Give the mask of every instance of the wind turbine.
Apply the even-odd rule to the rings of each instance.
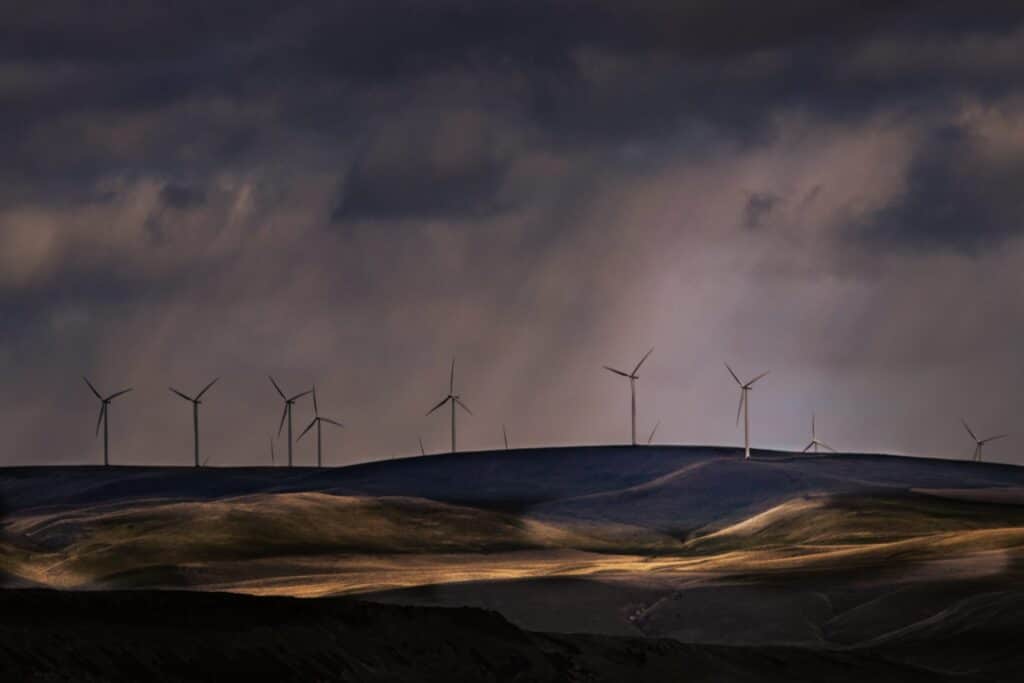
[[[421,453],[421,456],[425,456],[425,451],[421,437],[418,437],[419,445]]]
[[[638,378],[637,372],[653,351],[653,346],[641,359],[630,373],[625,372],[608,366],[602,366],[607,370],[618,375],[628,378],[630,380],[631,398],[631,437],[632,445],[636,446],[636,401],[635,382]]]
[[[982,439],[978,439],[978,438],[968,425],[964,419],[961,420],[965,428],[976,444],[972,459],[980,463],[982,454],[983,446],[988,442],[1009,436],[1009,434],[1002,434]]]
[[[101,407],[96,426],[96,434],[98,435],[101,422],[103,426],[104,442],[104,466],[109,466],[109,454],[108,445],[109,441],[108,418],[108,408],[111,402],[116,398],[131,391],[132,387],[114,393],[106,397],[102,396],[87,378],[83,376],[83,379],[97,399],[101,400]]]
[[[455,411],[456,404],[465,410],[468,414],[472,415],[471,411],[461,400],[459,395],[454,394],[454,375],[455,359],[453,358],[450,375],[450,383],[449,394],[437,404],[426,414],[428,416],[449,402],[451,403],[451,452],[456,453],[456,409]]]
[[[201,398],[220,378],[216,378],[207,385],[193,398],[172,387],[168,387],[170,391],[193,404],[194,445],[194,467],[200,467],[199,450],[198,413],[198,407],[201,402]]]
[[[504,423],[502,426],[503,435],[505,450],[509,450],[509,445],[507,433]]]
[[[737,375],[733,371],[726,362],[725,365],[730,374],[739,386],[741,390],[741,394],[736,419],[737,425],[739,422],[739,418],[742,411],[744,422],[745,446],[745,459],[750,459],[749,420],[749,392],[757,381],[767,375],[771,371],[767,371],[757,376],[745,383],[741,382]]]
[[[322,467],[322,430],[321,426],[323,422],[335,425],[339,427],[344,427],[341,423],[329,418],[319,416],[315,385],[312,390],[314,406],[314,418],[298,438],[299,441],[315,424],[317,428],[317,468]]]
[[[278,435],[279,437],[287,417],[288,429],[288,466],[291,467],[293,462],[292,450],[293,448],[292,431],[292,406],[297,399],[308,394],[312,393],[312,389],[295,395],[289,398],[285,394],[273,378],[267,375],[276,390],[284,401],[284,408],[279,426]]]
[[[837,452],[833,448],[816,438],[816,433],[815,416],[812,412],[812,440],[801,452],[805,453],[813,447],[814,453],[818,453],[820,447],[832,452]]]
[[[660,420],[656,422],[656,423],[652,429],[647,440],[647,445],[651,445],[654,436],[657,430],[660,425]]]
[[[271,462],[272,466],[276,466],[276,455],[274,445],[274,437],[271,435],[269,438],[270,446],[270,450]]]

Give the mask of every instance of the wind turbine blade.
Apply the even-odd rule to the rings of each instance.
[[[743,386],[742,382],[741,382],[736,374],[729,365],[725,362],[725,366],[729,372],[738,385]]]
[[[321,417],[318,418],[323,422],[329,423],[343,428],[344,426],[343,424],[339,422],[332,419]]]
[[[989,437],[985,439],[980,442],[981,444],[985,444],[989,442],[1007,437],[1010,434],[1002,434],[995,436]]]
[[[451,396],[447,396],[430,410],[425,415],[429,415],[447,403]]]
[[[95,435],[98,436],[99,430],[105,415],[106,409],[106,403],[102,403],[100,409],[97,421]]]
[[[102,401],[103,399],[101,395],[98,391],[87,378],[83,375],[83,379],[88,386],[97,398]]]
[[[468,413],[472,416],[472,413],[468,407],[459,399],[457,398],[453,398],[454,401]]]
[[[978,439],[974,433],[964,419],[962,418],[961,422],[962,420],[963,425],[971,437],[978,443]]]
[[[451,365],[450,378],[450,394],[454,394],[454,376],[455,358],[453,357]]]
[[[765,371],[767,372],[762,373],[751,380],[747,383],[747,386],[750,387],[756,382],[770,373],[770,371]]]
[[[805,453],[813,446],[815,442],[813,441],[807,445],[807,446],[800,452]]]
[[[836,450],[824,442],[818,441],[818,445],[834,453],[836,452]]]
[[[647,441],[647,444],[650,445],[657,430],[660,425],[660,419],[655,425],[652,430]]]
[[[192,398],[179,391],[172,387],[169,387],[169,390],[174,393],[186,400],[187,400],[191,402],[194,400]]]
[[[303,436],[316,424],[319,418],[314,418],[309,424],[303,431],[295,441],[300,441]]]
[[[318,416],[318,403],[317,399],[316,388],[314,384],[312,391],[312,395],[314,406],[314,412],[315,416]]]
[[[268,375],[269,380],[270,380],[274,387],[281,397],[282,399],[287,400],[287,398],[282,390],[276,382],[273,377]]]
[[[203,388],[200,393],[196,397],[197,402],[214,384],[215,384],[219,381],[219,377],[216,378]]]
[[[117,392],[111,395],[106,399],[108,402],[124,394],[131,392],[134,389],[128,388]]]
[[[624,377],[628,378],[631,376],[627,373],[608,366],[602,366],[607,370],[614,373]]]
[[[652,353],[655,347],[651,347],[650,349],[635,366],[631,374],[635,376],[638,371],[642,365]]]
[[[287,399],[289,402],[293,402],[298,399],[304,396],[312,393],[312,389],[300,393],[293,396]]]
[[[741,391],[741,395],[739,401],[736,417],[736,424],[738,427],[740,417],[742,412],[744,401],[746,395],[745,391]]]
[[[421,452],[421,456],[425,456],[425,451],[421,437],[418,437],[419,444]]]
[[[279,438],[281,433],[281,432],[285,423],[285,420],[287,416],[288,408],[287,404],[285,404],[282,414],[277,435]]]

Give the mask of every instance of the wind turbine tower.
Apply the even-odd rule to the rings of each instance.
[[[454,394],[454,375],[455,359],[453,358],[450,374],[450,385],[448,395],[437,404],[426,414],[428,416],[446,404],[450,402],[451,406],[451,452],[456,453],[456,404],[463,409],[469,414],[472,415],[471,411],[461,400],[459,395]]]
[[[202,396],[220,379],[216,378],[207,385],[193,398],[170,386],[169,390],[180,397],[192,403],[193,411],[194,441],[194,467],[200,467],[199,448],[198,411]]]
[[[97,399],[101,400],[101,406],[96,426],[96,434],[98,435],[101,422],[103,427],[104,445],[104,466],[109,466],[109,431],[108,426],[109,404],[116,398],[133,390],[131,387],[114,393],[104,398],[87,378],[83,376],[83,379]]]
[[[745,383],[741,382],[738,377],[728,364],[725,365],[727,369],[740,388],[741,392],[736,419],[736,423],[739,423],[740,414],[742,413],[744,421],[745,451],[745,459],[750,459],[749,418],[749,393],[756,382],[771,372],[767,371],[757,376]]]
[[[607,366],[602,366],[607,370],[615,374],[628,378],[630,382],[631,398],[631,442],[633,446],[637,446],[636,435],[636,399],[635,382],[639,379],[638,372],[641,366],[652,353],[654,349],[653,346],[641,359],[629,373]]]

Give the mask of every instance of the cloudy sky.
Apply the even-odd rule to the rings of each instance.
[[[746,377],[771,369],[751,395],[754,445],[802,449],[815,411],[821,438],[840,449],[967,458],[974,447],[958,421],[964,416],[979,433],[1018,432],[987,447],[988,459],[1024,464],[1024,14],[1018,2],[533,2],[199,2],[67,3],[41,1],[0,7],[0,426],[6,437],[0,463],[100,463],[103,443],[94,437],[97,403],[80,377],[86,373],[103,392],[135,387],[111,409],[111,458],[117,463],[188,464],[191,457],[191,411],[167,386],[192,393],[220,375],[202,408],[202,439],[212,464],[266,463],[282,406],[266,374],[294,393],[317,383],[322,412],[347,426],[325,432],[325,456],[334,465],[404,455],[447,448],[447,416],[424,413],[447,393],[448,363],[457,356],[457,388],[475,415],[460,420],[460,448],[499,448],[503,423],[514,446],[621,442],[629,438],[629,384],[600,366],[629,367],[654,345],[637,388],[641,437],[660,419],[659,443],[738,444],[736,389],[722,362]],[[308,437],[297,445],[296,462],[312,463],[315,444]],[[313,407],[303,399],[296,407],[296,429],[308,423]]]

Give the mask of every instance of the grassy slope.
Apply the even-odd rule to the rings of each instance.
[[[222,501],[144,504],[111,510],[103,508],[25,516],[8,525],[8,542],[0,555],[0,569],[34,580],[59,585],[76,585],[148,567],[171,567],[196,563],[239,562],[273,558],[320,556],[373,556],[403,554],[428,555],[493,553],[537,549],[575,549],[597,551],[670,551],[680,545],[673,539],[642,529],[625,529],[612,525],[578,525],[569,529],[509,514],[410,498],[376,498],[333,496],[317,492],[250,496]]]

